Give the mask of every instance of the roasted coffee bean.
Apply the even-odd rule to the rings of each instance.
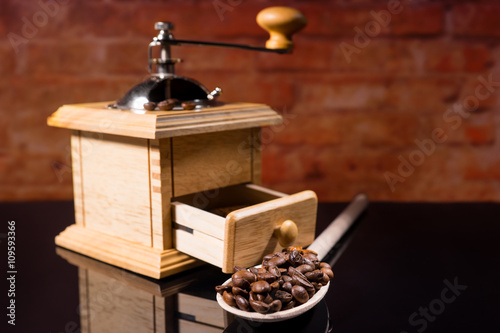
[[[305,277],[303,278],[297,275],[296,274],[293,278],[292,283],[294,285],[298,285],[303,287],[307,289],[307,290],[314,289],[314,288],[310,281],[308,281]]]
[[[292,281],[292,277],[288,275],[282,275],[282,278],[284,282],[290,282]]]
[[[314,287],[312,285],[305,276],[301,272],[296,269],[292,267],[289,268],[289,273],[291,274],[292,278],[292,284],[295,285],[300,285],[305,288],[310,289]]]
[[[232,280],[233,286],[239,287],[243,289],[247,289],[250,287],[250,283],[245,279],[238,277],[233,277]]]
[[[267,304],[261,301],[257,301],[251,300],[249,302],[251,307],[257,312],[263,314],[268,313],[270,308],[269,304]]]
[[[316,261],[317,260],[319,261],[317,257],[317,254],[316,254],[312,252],[306,252],[308,253],[303,253],[303,257],[308,259],[312,261]]]
[[[330,279],[328,275],[327,274],[323,274],[323,275],[322,279],[321,279],[317,282],[323,285],[329,284],[328,283]]]
[[[235,302],[239,309],[243,310],[244,311],[250,311],[250,305],[248,300],[244,297],[240,295],[236,295],[235,298]]]
[[[295,269],[303,274],[313,271],[315,267],[315,265],[309,264],[303,264],[299,266]]]
[[[231,291],[233,295],[241,295],[245,297],[248,297],[248,291],[239,287],[233,286],[235,287],[232,287]]]
[[[292,289],[291,293],[295,300],[300,303],[305,303],[309,300],[309,296],[308,293],[305,288],[299,285],[294,285],[292,288]]]
[[[313,288],[306,288],[306,290],[309,296],[309,298],[312,298],[316,292],[316,290],[314,286],[311,287]]]
[[[265,273],[260,273],[257,275],[257,279],[260,281],[265,281],[269,283],[276,281],[277,277],[271,273],[269,272],[263,272]]]
[[[249,293],[249,299],[257,301],[264,301],[267,295],[255,293],[251,291]]]
[[[273,266],[277,267],[282,266],[286,263],[286,260],[284,256],[282,257],[274,257],[268,261],[268,266]]]
[[[263,258],[263,261],[267,261],[266,262],[270,260],[274,257],[274,253],[270,253],[272,254],[265,255]]]
[[[290,302],[293,298],[293,297],[291,294],[291,293],[281,290],[277,290],[274,295],[274,298],[279,300],[283,302],[281,303],[286,303]]]
[[[145,110],[151,111],[155,110],[156,106],[157,106],[156,103],[152,102],[147,102],[146,104],[145,102],[143,106]]]
[[[175,103],[171,103],[166,101],[161,101],[163,102],[158,103],[158,108],[163,111],[168,111],[173,109],[175,105]]]
[[[269,312],[277,312],[281,310],[282,306],[282,302],[279,300],[273,300],[269,305],[270,307]]]
[[[277,278],[279,278],[281,276],[281,272],[279,268],[275,266],[269,266],[268,270],[270,274],[271,274]]]
[[[334,275],[332,270],[330,269],[332,268],[324,267],[320,269],[322,270],[321,271],[327,275],[328,275],[329,278],[332,279]]]
[[[322,285],[320,283],[316,282],[312,282],[313,286],[315,287],[316,291],[319,291],[321,289]]]
[[[239,271],[246,271],[246,269],[242,267],[238,266],[234,266],[233,268],[233,272],[235,273]]]
[[[310,260],[306,258],[303,257],[300,263],[302,264],[300,265],[306,265],[310,266],[314,269],[315,268],[315,264]]]
[[[184,110],[191,110],[195,109],[196,105],[195,103],[189,102],[185,102],[181,103],[181,105]]]
[[[267,269],[263,267],[261,267],[258,269],[258,273],[256,274],[263,273],[267,272]]]
[[[291,301],[287,303],[282,305],[282,309],[280,310],[285,310],[292,309],[295,305],[296,304],[295,300],[292,299]]]
[[[273,291],[274,290],[278,290],[281,286],[279,282],[280,281],[275,281],[270,284],[270,285]]]
[[[331,269],[331,266],[327,263],[325,262],[321,262],[319,265],[320,268],[327,268]]]
[[[265,293],[269,293],[271,290],[271,288],[268,282],[263,280],[262,280],[254,282],[251,286],[251,291],[261,294]]]
[[[255,275],[257,275],[259,270],[259,269],[255,267],[251,267],[250,266],[249,271]]]
[[[232,275],[233,280],[235,278],[241,278],[246,280],[250,283],[252,283],[256,281],[256,275],[249,271],[245,270],[241,270],[236,272]]]
[[[224,291],[223,294],[223,298],[226,303],[231,306],[236,306],[236,303],[235,298],[233,294],[227,291]]]
[[[267,294],[263,302],[267,304],[271,304],[269,303],[273,302],[274,299],[272,298],[270,294]]]
[[[293,285],[291,282],[286,282],[281,286],[282,290],[289,292],[291,292]]]
[[[294,266],[298,266],[302,260],[303,259],[301,254],[297,250],[293,250],[289,255],[289,256],[288,260],[290,264]]]
[[[215,287],[216,293],[217,291],[220,295],[221,294],[225,291],[231,291],[232,287],[233,287],[232,282],[224,285],[220,285]]]
[[[323,274],[325,274],[320,270],[313,270],[315,271],[308,272],[304,274],[305,276],[309,281],[316,282],[323,278]]]

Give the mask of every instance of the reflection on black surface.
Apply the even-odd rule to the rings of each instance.
[[[81,332],[170,332],[221,332],[231,319],[216,302],[214,286],[227,278],[218,268],[210,266],[203,267],[160,280],[155,280],[118,268],[61,248],[56,248],[57,254],[78,267],[80,306]]]

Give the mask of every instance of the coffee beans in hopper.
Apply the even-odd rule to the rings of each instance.
[[[289,247],[280,252],[269,254],[264,257],[260,268],[253,267],[246,269],[239,267],[235,267],[231,280],[228,284],[216,286],[216,291],[221,294],[225,302],[229,305],[244,311],[253,311],[263,314],[286,310],[305,303],[323,286],[327,284],[333,277],[333,272],[329,264],[318,260],[317,254],[313,251],[296,247]]]

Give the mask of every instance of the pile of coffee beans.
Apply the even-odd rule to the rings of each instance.
[[[323,286],[327,284],[333,277],[333,272],[329,264],[319,261],[315,252],[297,247],[289,247],[280,252],[275,252],[264,257],[260,268],[252,267],[248,269],[236,267],[230,283],[214,287],[227,304],[245,311],[254,311],[263,314],[286,310],[305,303]]]
[[[144,109],[149,111],[153,111],[158,109],[162,111],[168,111],[173,109],[176,105],[180,103],[180,105],[184,110],[191,110],[195,109],[196,105],[195,103],[191,102],[182,102],[181,104],[178,99],[171,98],[160,102],[158,103],[152,102],[148,102],[143,105]]]

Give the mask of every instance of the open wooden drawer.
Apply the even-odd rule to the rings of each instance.
[[[201,192],[174,198],[172,204],[173,237],[175,249],[222,268],[222,272],[231,273],[235,265],[245,267],[253,266],[261,262],[263,256],[272,252],[279,251],[286,246],[307,246],[314,240],[317,208],[317,197],[313,191],[304,191],[292,195],[288,195],[253,184],[243,184]]]

